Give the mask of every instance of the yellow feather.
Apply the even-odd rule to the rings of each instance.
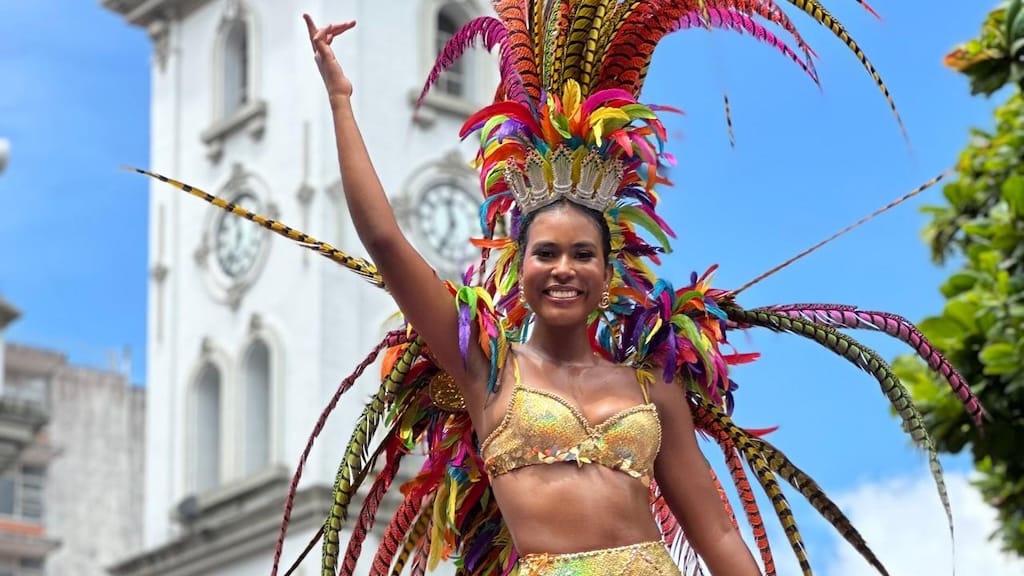
[[[580,81],[585,86],[589,86],[592,75],[595,68],[596,59],[598,52],[598,44],[604,20],[608,14],[609,4],[615,2],[617,5],[617,0],[597,0],[597,4],[594,9],[594,13],[585,44]]]
[[[430,544],[428,556],[428,571],[434,572],[442,559],[445,541],[444,534],[447,528],[444,519],[444,515],[449,494],[448,486],[447,482],[441,482],[438,487],[433,506],[431,518],[430,537]]]
[[[604,0],[579,0],[572,11],[569,33],[563,56],[564,65],[563,78],[573,78],[579,80],[582,75],[582,67],[586,52],[587,42],[592,24],[597,8],[597,4]]]
[[[630,117],[620,109],[616,108],[601,108],[592,113],[589,118],[593,134],[597,144],[601,145],[603,134],[611,132],[627,124],[631,121]]]
[[[562,101],[565,116],[571,118],[575,117],[578,110],[582,102],[582,93],[580,85],[575,79],[567,79],[563,88]]]

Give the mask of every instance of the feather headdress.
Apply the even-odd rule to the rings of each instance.
[[[521,215],[561,198],[602,211],[612,233],[615,275],[610,309],[591,318],[592,348],[612,360],[634,364],[643,378],[685,386],[697,429],[720,446],[767,576],[776,574],[774,558],[748,471],[767,494],[804,575],[813,573],[810,560],[779,478],[792,486],[883,576],[887,571],[842,511],[810,477],[763,436],[768,431],[742,429],[731,418],[737,388],[729,367],[755,360],[758,354],[730,351],[729,333],[758,327],[808,338],[872,375],[895,408],[913,441],[927,452],[940,497],[949,517],[949,504],[935,448],[906,389],[881,357],[845,333],[857,329],[880,331],[908,344],[947,380],[979,426],[985,412],[962,377],[910,322],[900,316],[843,305],[805,304],[741,308],[736,293],[711,287],[714,269],[687,277],[677,289],[650,267],[670,248],[671,228],[657,213],[657,187],[668,184],[662,169],[674,161],[665,150],[666,131],[657,114],[676,110],[638,102],[655,48],[667,34],[691,28],[722,29],[749,34],[795,62],[817,83],[813,51],[774,0],[493,0],[496,16],[477,17],[458,30],[444,47],[423,88],[424,95],[445,70],[475,42],[499,52],[500,81],[494,103],[468,118],[459,136],[478,135],[481,188],[481,264],[466,271],[461,285],[447,283],[460,315],[459,347],[481,346],[492,362],[492,384],[507,354],[508,342],[521,337],[529,314],[516,299],[516,243],[509,237],[495,237],[500,218],[511,217],[513,238]],[[517,556],[480,459],[473,428],[453,381],[434,363],[412,325],[405,330],[390,334],[341,386],[315,426],[292,481],[271,574],[276,576],[293,497],[307,456],[333,406],[371,362],[383,351],[381,386],[361,414],[338,469],[332,508],[316,538],[322,540],[322,576],[354,573],[366,537],[408,453],[418,449],[427,455],[414,478],[401,486],[401,502],[386,523],[382,539],[370,562],[371,575],[423,574],[443,561],[454,561],[461,576],[515,574]],[[374,266],[276,221],[252,213],[181,182],[139,170],[315,250],[380,287],[384,285]],[[699,572],[692,548],[655,482],[650,485],[653,517],[681,564]],[[846,29],[816,0],[786,0],[836,35],[865,67],[900,120],[885,84]],[[377,469],[376,476],[350,526],[349,508],[356,493]],[[772,25],[792,38],[793,48],[768,28]],[[339,535],[346,525],[353,534],[344,549]],[[736,522],[728,495],[720,489],[723,505]],[[469,342],[470,325],[478,327],[479,342]],[[383,424],[383,441],[371,444]],[[665,368],[661,374],[650,373],[653,364]]]

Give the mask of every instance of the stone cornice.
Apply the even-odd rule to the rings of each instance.
[[[235,514],[229,521],[187,531],[170,542],[127,559],[108,568],[112,576],[198,576],[216,573],[217,567],[245,558],[273,551],[280,526],[284,492],[281,497]],[[332,498],[331,486],[315,486],[299,492],[296,496],[288,531],[295,533],[321,525],[329,510]]]
[[[165,19],[169,13],[178,13],[205,3],[210,0],[101,0],[101,4],[108,9],[123,16],[128,23],[140,26],[147,26],[154,21]]]
[[[124,560],[108,569],[112,576],[203,576],[216,573],[216,568],[238,560],[273,551],[280,528],[284,499],[290,479],[287,469],[276,469],[224,488],[217,493],[205,496],[188,505],[183,504],[171,516],[186,529],[181,536],[167,543]],[[289,524],[289,534],[320,527],[330,510],[333,501],[332,486],[315,485],[298,492],[294,501]],[[411,456],[406,464],[414,469],[403,470],[394,481],[393,488],[380,504],[373,532],[379,537],[401,502],[402,496],[395,488],[415,475],[417,456]],[[366,480],[349,505],[350,519],[356,517],[373,482]],[[348,524],[342,536],[343,541],[349,537]],[[182,508],[191,508],[191,514],[182,514]]]

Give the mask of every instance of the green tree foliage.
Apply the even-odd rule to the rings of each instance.
[[[981,431],[972,425],[962,405],[945,384],[930,376],[921,362],[907,355],[896,359],[894,367],[921,406],[928,427],[941,451],[956,453],[969,448],[979,474],[977,485],[986,500],[996,508],[1001,522],[997,534],[1005,550],[1024,556],[1024,96],[1024,12],[1021,0],[1003,3],[986,18],[980,37],[955,48],[945,59],[945,64],[968,77],[973,94],[991,95],[1007,86],[1011,94],[996,110],[994,131],[972,130],[967,147],[958,158],[958,178],[943,189],[947,205],[923,208],[932,218],[924,232],[936,263],[962,262],[962,267],[940,287],[946,301],[943,313],[922,321],[921,329],[961,372],[988,412],[988,419]]]

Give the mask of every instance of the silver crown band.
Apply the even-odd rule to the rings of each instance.
[[[506,167],[504,177],[521,211],[526,215],[562,198],[603,213],[613,203],[624,174],[622,163],[616,159],[606,159],[594,150],[584,153],[570,151],[568,147],[560,146],[550,156],[550,160],[534,149],[527,155],[524,167],[510,161]],[[578,167],[578,178],[574,179],[574,167]]]

